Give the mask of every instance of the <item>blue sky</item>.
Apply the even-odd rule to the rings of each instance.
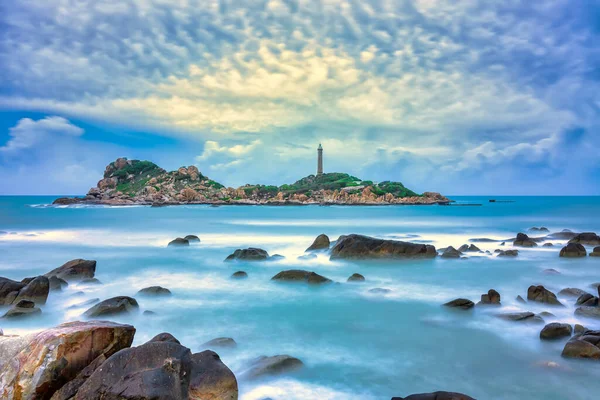
[[[348,172],[367,180],[398,180],[417,191],[439,191],[446,194],[600,194],[600,16],[600,5],[595,1],[388,0],[354,1],[326,0],[197,1],[193,0],[24,0],[0,3],[0,194],[84,194],[101,176],[106,164],[119,157],[150,159],[167,169],[193,164],[210,177],[231,186],[253,183],[283,184],[315,172],[317,143],[323,142],[326,172]]]

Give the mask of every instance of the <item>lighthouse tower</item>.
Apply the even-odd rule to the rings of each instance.
[[[323,149],[320,143],[317,150],[318,152],[318,157],[317,176],[324,174],[323,173]]]

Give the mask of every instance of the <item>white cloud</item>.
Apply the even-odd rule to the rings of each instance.
[[[0,147],[0,151],[6,154],[9,154],[29,149],[42,143],[49,140],[54,140],[57,135],[72,136],[80,136],[84,133],[83,129],[72,124],[67,119],[57,116],[51,116],[35,121],[29,118],[24,118],[18,121],[17,125],[9,129],[9,134],[11,138],[4,146]]]

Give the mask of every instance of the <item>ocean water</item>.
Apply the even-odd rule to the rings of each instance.
[[[525,297],[528,286],[541,283],[554,292],[569,286],[593,291],[590,284],[600,281],[600,258],[562,259],[557,256],[564,241],[552,241],[556,247],[523,249],[515,260],[475,254],[464,260],[411,260],[387,262],[356,262],[330,261],[325,253],[312,260],[298,260],[317,235],[324,232],[334,241],[339,235],[353,233],[457,247],[476,237],[507,239],[534,226],[546,226],[551,230],[600,231],[599,197],[514,197],[515,202],[489,203],[487,197],[456,197],[458,204],[481,203],[478,207],[443,206],[321,207],[185,206],[160,208],[140,207],[49,207],[53,197],[0,197],[0,275],[15,279],[42,274],[74,258],[96,259],[98,286],[71,285],[61,293],[52,293],[39,319],[0,322],[5,333],[26,333],[80,318],[86,307],[71,307],[87,299],[134,294],[143,287],[160,284],[174,292],[168,299],[138,298],[141,310],[153,310],[156,316],[135,315],[111,318],[137,327],[135,344],[141,344],[160,332],[169,331],[194,352],[202,350],[202,343],[222,335],[236,339],[237,349],[215,349],[234,372],[241,372],[248,360],[261,355],[287,354],[300,358],[307,366],[298,372],[262,381],[239,381],[240,399],[380,399],[438,390],[460,391],[480,399],[594,399],[600,392],[600,363],[560,358],[565,341],[541,342],[538,333],[543,326],[506,322],[494,317],[494,313],[514,311],[552,312],[557,317],[545,319],[600,328],[600,320],[588,320],[574,316],[574,299],[562,299],[565,309],[515,302],[516,295]],[[270,282],[270,278],[281,270],[296,268],[314,271],[341,283],[318,288]],[[492,287],[502,294],[501,308],[476,308],[471,312],[456,312],[439,305],[460,296],[476,301]],[[223,263],[226,256],[238,248],[253,246],[286,256],[282,261],[263,263]],[[202,242],[186,248],[166,248],[170,239],[188,234],[198,234]],[[356,272],[365,275],[366,283],[345,284],[347,277]],[[249,279],[235,282],[228,277],[237,270],[247,271]],[[494,251],[499,243],[476,243],[481,249]],[[369,293],[375,287],[391,289],[389,294]],[[542,273],[547,268],[557,269],[560,276]]]

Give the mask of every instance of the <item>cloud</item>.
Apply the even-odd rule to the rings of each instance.
[[[9,133],[11,138],[5,145],[0,147],[0,152],[7,154],[15,153],[21,151],[26,150],[39,145],[49,140],[55,140],[57,135],[74,136],[81,136],[84,132],[82,129],[70,123],[67,119],[56,116],[50,116],[37,121],[27,118],[20,119],[15,127],[10,128]]]

